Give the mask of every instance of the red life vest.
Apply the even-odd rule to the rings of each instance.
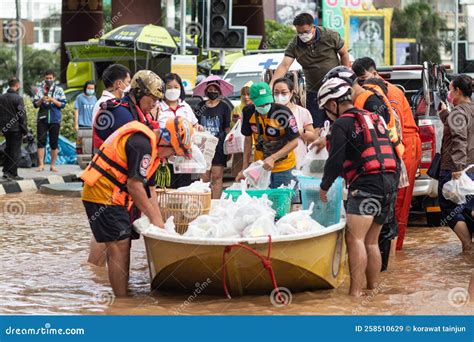
[[[101,108],[95,117],[95,121],[93,125],[93,148],[97,150],[102,145],[104,141],[97,135],[96,128],[113,123],[114,119],[111,117],[101,118],[101,112],[103,111],[109,114],[107,115],[112,115],[111,110],[119,106],[125,107],[129,111],[131,112],[134,119],[148,126],[152,129],[158,129],[159,127],[158,122],[154,120],[152,116],[148,113],[143,113],[139,107],[140,106],[134,105],[132,109],[130,102],[114,98],[107,101],[101,104]],[[98,121],[99,119],[104,121]]]
[[[393,146],[389,138],[386,124],[383,118],[376,114],[363,110],[359,110],[354,108],[349,111],[340,117],[351,117],[355,119],[356,134],[363,133],[364,137],[364,144],[359,156],[355,158],[356,161],[346,159],[343,164],[344,170],[344,174],[347,184],[350,184],[362,175],[384,173],[395,173],[397,169],[397,161]]]

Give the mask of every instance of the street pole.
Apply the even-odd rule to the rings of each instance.
[[[186,55],[186,0],[181,0],[181,10],[180,35],[180,51],[181,55]]]
[[[453,53],[454,57],[453,66],[454,73],[457,74],[458,72],[458,51],[459,31],[458,33],[459,27],[459,0],[455,0],[455,37]]]
[[[23,85],[24,87],[23,78],[23,50],[22,41],[24,32],[23,31],[21,21],[21,0],[16,0],[16,35],[17,33],[16,42],[16,61],[17,77],[19,81],[21,86],[18,93],[22,96],[23,94]]]

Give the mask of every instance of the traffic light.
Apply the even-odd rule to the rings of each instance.
[[[203,42],[203,47],[209,49],[246,49],[246,43],[247,27],[243,26],[232,26],[232,0],[207,0],[206,3],[207,7],[205,25],[206,23],[205,36]]]

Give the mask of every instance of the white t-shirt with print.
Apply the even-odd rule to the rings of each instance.
[[[295,117],[297,124],[299,130],[300,130],[307,126],[313,124],[313,120],[310,112],[306,108],[296,105],[296,108],[292,112]],[[296,161],[296,165],[297,169],[299,169],[304,158],[307,153],[307,146],[301,137],[298,140],[298,145],[295,150]]]

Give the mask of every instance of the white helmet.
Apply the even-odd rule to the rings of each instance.
[[[331,78],[326,81],[321,87],[318,92],[318,104],[321,109],[329,100],[336,100],[345,97],[347,97],[349,100],[352,93],[352,87],[345,80],[338,78]]]

